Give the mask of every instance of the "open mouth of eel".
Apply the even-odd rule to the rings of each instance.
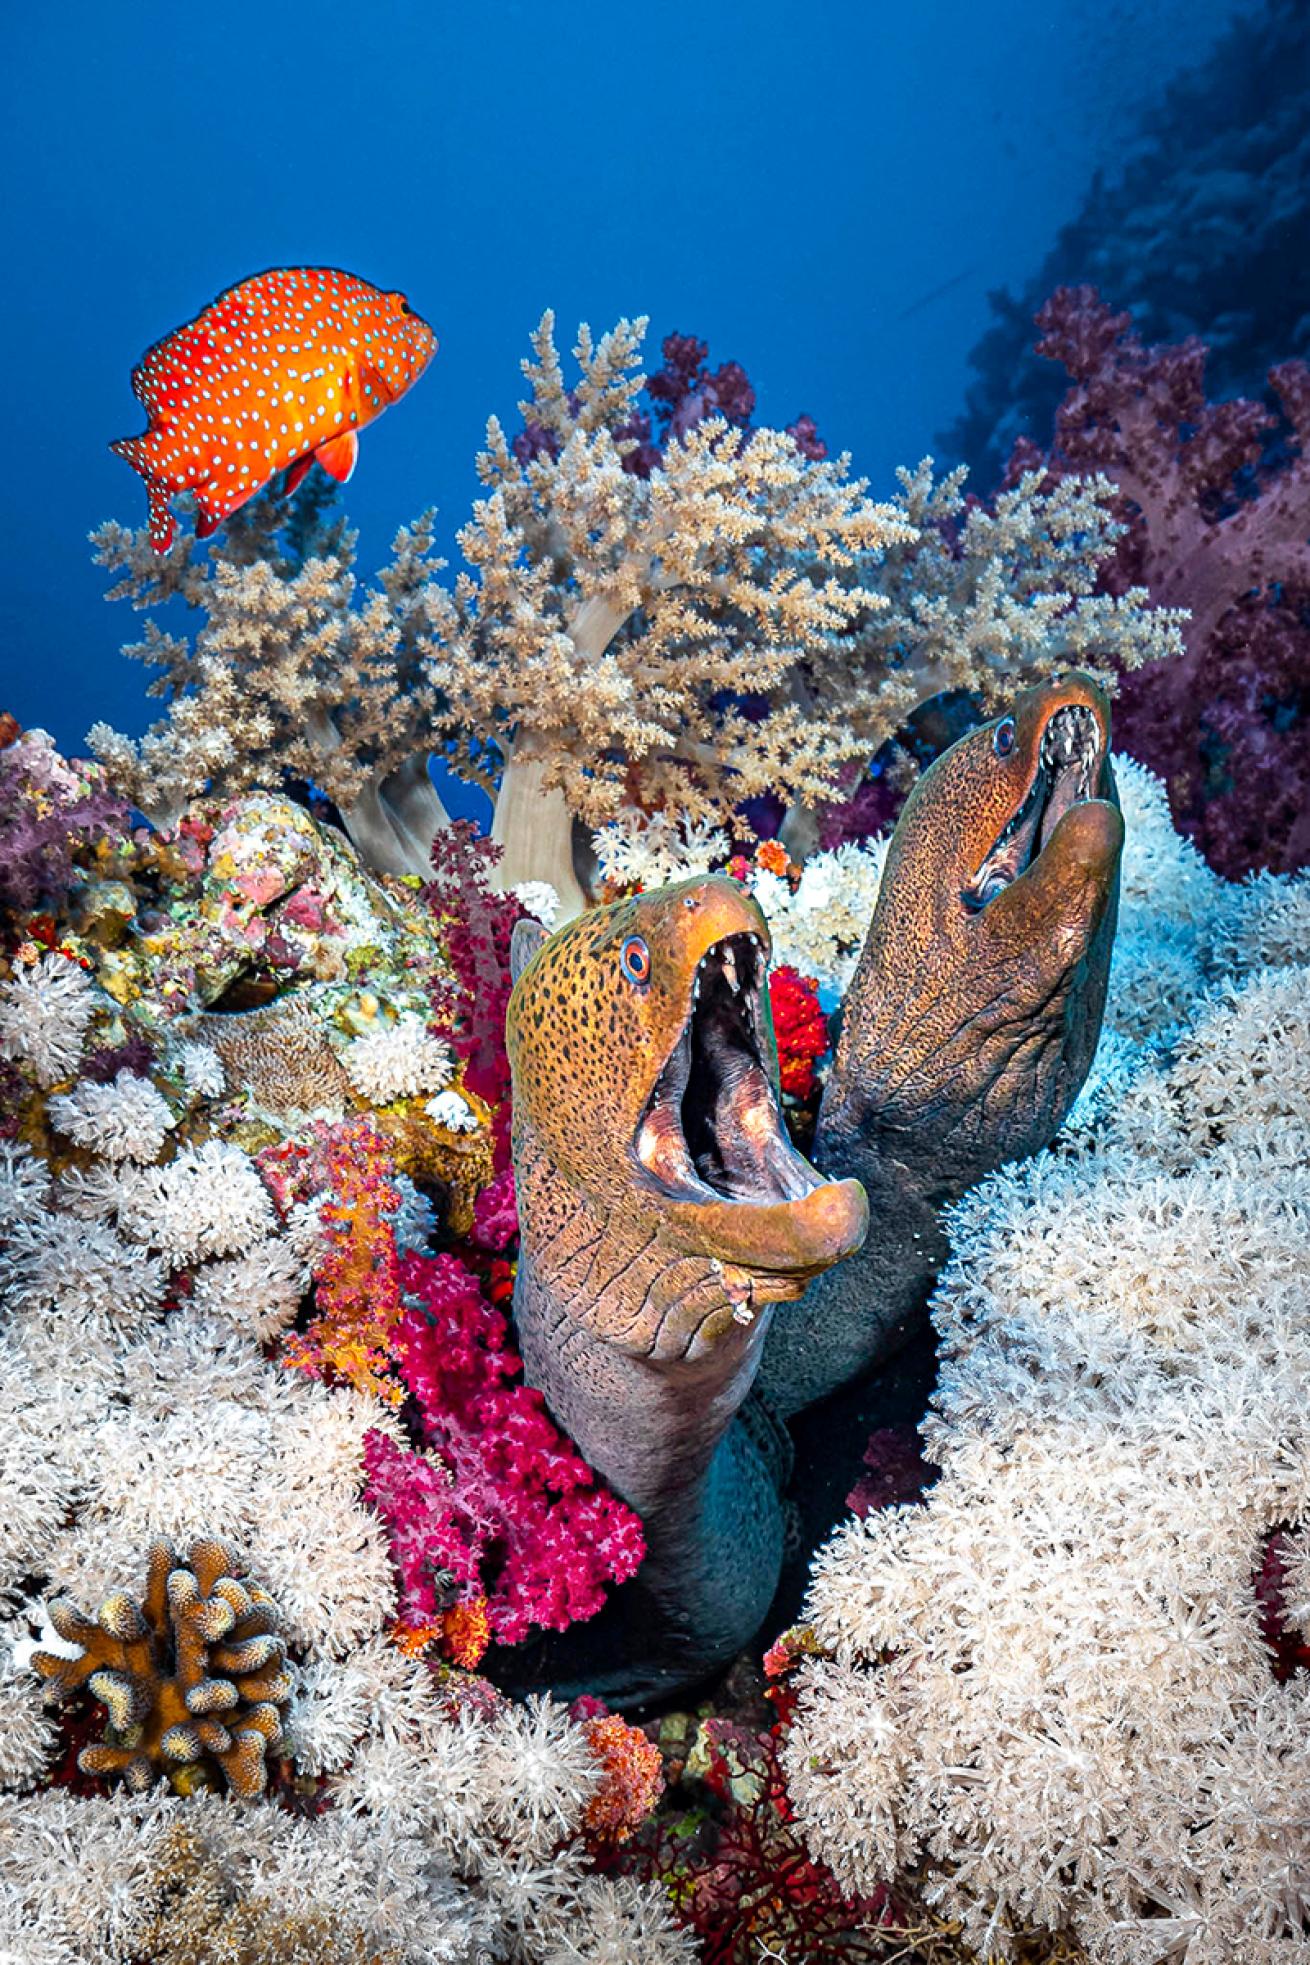
[[[1042,734],[1034,778],[1022,804],[1010,819],[961,895],[967,909],[982,911],[1029,868],[1047,844],[1062,816],[1076,804],[1092,796],[1092,784],[1099,776],[1102,758],[1101,730],[1093,710],[1082,704],[1068,704],[1053,712]]]
[[[689,1013],[680,1036],[657,1081],[637,1130],[634,1146],[639,1163],[666,1194],[678,1201],[708,1203],[731,1201],[772,1204],[798,1201],[826,1183],[790,1144],[774,1088],[765,1065],[761,1029],[761,992],[765,983],[765,952],[757,935],[740,932],[715,942],[701,958],[695,976]]]

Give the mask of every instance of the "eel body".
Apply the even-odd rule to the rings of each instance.
[[[858,1178],[868,1193],[872,1227],[862,1251],[811,1288],[804,1302],[770,1331],[758,1382],[762,1399],[783,1419],[872,1369],[895,1348],[924,1301],[947,1250],[939,1212],[983,1176],[1050,1143],[1085,1080],[1099,1038],[1113,945],[1123,831],[1109,759],[1110,705],[1094,680],[1072,673],[1024,693],[1011,713],[970,732],[926,770],[908,800],[892,840],[875,911],[850,990],[816,1129],[814,1163],[831,1178]]]
[[[590,1462],[641,1515],[649,1547],[628,1613],[631,1651],[591,1678],[613,1700],[630,1703],[702,1677],[751,1638],[766,1612],[782,1561],[782,1518],[776,1483],[757,1444],[735,1420],[757,1370],[774,1305],[799,1299],[810,1280],[860,1246],[868,1223],[864,1193],[855,1179],[824,1179],[789,1143],[781,1115],[766,981],[769,935],[760,909],[736,880],[712,875],[590,911],[535,947],[517,946],[506,1037],[513,1076],[513,1149],[522,1237],[514,1314],[527,1375]]]

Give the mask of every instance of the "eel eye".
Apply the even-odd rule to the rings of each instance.
[[[636,934],[626,938],[622,945],[620,953],[620,967],[625,978],[636,987],[644,987],[649,980],[651,965],[649,950],[644,940]]]
[[[994,733],[993,742],[994,752],[1001,757],[1006,757],[1012,753],[1016,742],[1016,725],[1013,717],[1005,717],[997,726]]]

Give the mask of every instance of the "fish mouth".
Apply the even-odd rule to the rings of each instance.
[[[678,1040],[661,1071],[638,1126],[634,1142],[635,1156],[649,1178],[671,1200],[704,1204],[735,1202],[775,1204],[800,1200],[825,1183],[789,1141],[774,1086],[764,1060],[761,993],[766,979],[763,942],[752,932],[738,932],[714,942],[700,959],[693,981],[688,1014]]]
[[[1059,822],[1072,807],[1093,797],[1092,786],[1100,779],[1104,748],[1101,725],[1091,706],[1075,703],[1055,709],[1042,732],[1033,778],[1021,805],[1007,823],[962,892],[963,903],[970,912],[981,912],[1029,869],[1051,839]]]

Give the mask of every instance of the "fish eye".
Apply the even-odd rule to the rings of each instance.
[[[414,312],[406,298],[402,296],[400,299],[400,312],[404,315],[410,315]]]
[[[1005,717],[996,727],[993,738],[993,748],[998,757],[1007,757],[1014,749],[1016,741],[1016,725],[1013,717]]]
[[[633,935],[626,938],[622,945],[620,953],[620,967],[625,978],[636,987],[644,987],[649,980],[651,969],[651,962],[648,947],[643,938],[638,935]]]

